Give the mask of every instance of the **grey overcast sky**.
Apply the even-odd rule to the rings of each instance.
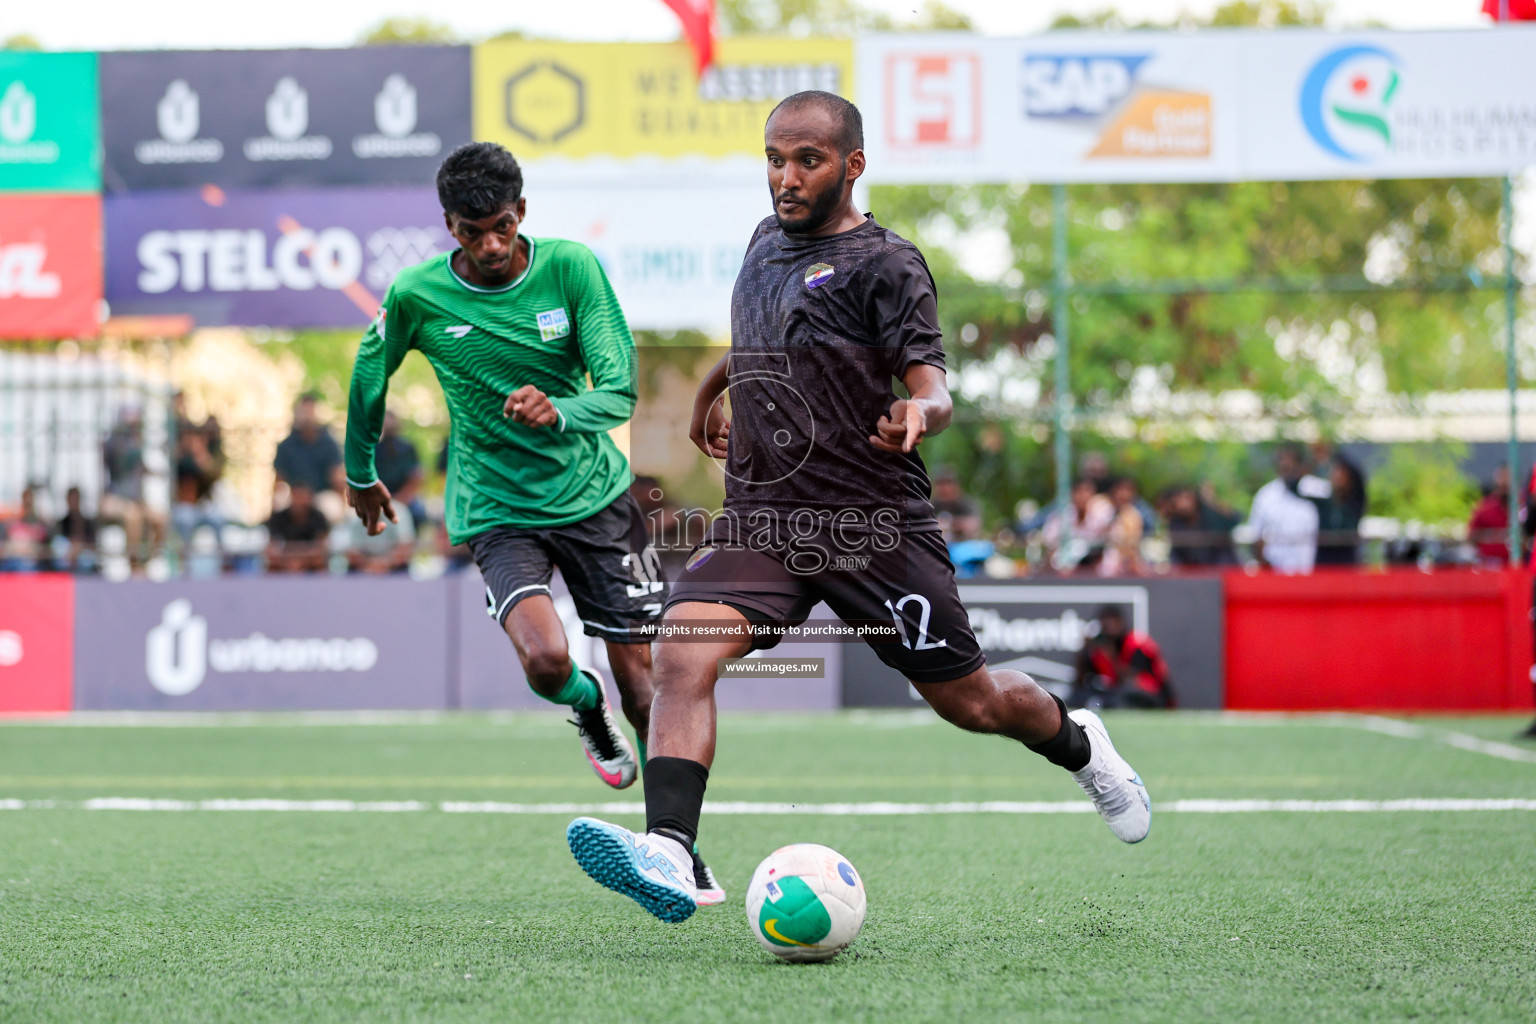
[[[660,41],[679,37],[676,20],[660,0],[506,0],[448,6],[426,0],[257,0],[253,3],[210,0],[91,0],[45,3],[5,0],[0,3],[0,39],[23,32],[37,37],[46,48],[89,50],[175,48],[224,48],[349,45],[364,28],[387,16],[424,16],[450,25],[462,36],[471,40],[513,28],[541,36],[600,41]],[[1057,12],[1088,13],[1112,6],[1130,20],[1168,20],[1183,11],[1204,15],[1218,5],[1212,0],[946,0],[951,6],[969,14],[983,33],[1009,36],[1042,30]],[[1402,29],[1463,28],[1486,25],[1478,0],[1334,0],[1331,22],[1346,26],[1372,19]],[[899,17],[921,6],[920,0],[862,0]]]

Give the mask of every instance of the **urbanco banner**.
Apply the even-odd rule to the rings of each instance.
[[[857,41],[859,100],[865,120],[870,183],[1089,182],[1175,182],[1503,175],[1536,162],[1536,27],[1492,31],[1343,33],[1318,30],[1213,30],[1196,33],[1054,33],[1008,40],[963,34],[869,35]]]
[[[470,59],[468,47],[365,47],[331,50],[105,53],[100,58],[106,189],[110,191],[195,186],[210,183],[226,187],[282,185],[430,185],[443,156],[470,138]]]
[[[718,41],[713,65],[696,75],[687,43],[601,44],[509,40],[490,42],[474,47],[475,137],[503,143],[524,163],[548,158],[601,159],[762,156],[764,119],[786,95],[812,88],[853,97],[852,43],[844,38],[765,39],[725,38]],[[616,181],[624,172],[614,168]]]
[[[235,710],[440,708],[446,705],[448,655],[445,586],[406,579],[296,578],[242,578],[190,583],[80,581],[75,590],[76,621],[88,624],[75,632],[75,709]]]
[[[434,189],[300,189],[237,191],[208,186],[202,189],[109,195],[105,202],[107,298],[113,314],[191,314],[199,325],[340,326],[367,324],[398,270],[453,247]]]
[[[56,338],[95,334],[98,328],[102,293],[102,201],[97,195],[12,195],[0,195],[0,339]]]
[[[95,192],[101,184],[98,128],[97,55],[85,53],[42,53],[0,50],[0,191]]]

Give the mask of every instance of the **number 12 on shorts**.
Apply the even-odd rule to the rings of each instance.
[[[917,651],[929,650],[946,647],[948,640],[932,638],[928,632],[932,609],[929,600],[921,594],[910,593],[893,602],[889,600],[883,602],[889,612],[906,648]],[[907,623],[902,616],[902,610],[910,603],[915,603],[919,610],[916,638],[912,637]]]

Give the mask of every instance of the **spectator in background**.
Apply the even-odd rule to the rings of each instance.
[[[1194,488],[1186,485],[1178,485],[1165,491],[1161,503],[1163,516],[1168,525],[1171,563],[1181,567],[1203,567],[1233,564],[1235,560],[1230,534],[1239,521],[1237,517],[1224,514],[1206,503]]]
[[[182,542],[186,543],[198,526],[207,525],[218,531],[225,521],[211,500],[212,489],[224,473],[226,460],[222,444],[222,434],[217,420],[211,416],[201,424],[196,424],[186,415],[184,396],[179,391],[175,398],[176,424],[176,453],[175,462],[176,488],[172,514],[172,522]]]
[[[96,564],[96,522],[83,512],[81,490],[77,487],[70,487],[66,494],[66,511],[57,524],[56,539],[63,542],[55,556],[56,567],[64,571],[81,572],[93,572]]]
[[[278,446],[273,464],[277,481],[291,488],[305,487],[315,496],[329,495],[338,519],[344,511],[339,496],[344,485],[344,473],[340,448],[327,427],[319,422],[317,409],[318,395],[306,392],[295,404],[293,426],[290,433]]]
[[[1106,605],[1098,614],[1099,633],[1086,641],[1077,656],[1077,670],[1071,702],[1075,707],[1104,708],[1172,708],[1174,704],[1167,666],[1156,643],[1148,636],[1129,629],[1121,609]]]
[[[0,560],[0,568],[9,571],[36,571],[48,568],[51,528],[39,515],[36,503],[36,489],[29,485],[22,490],[18,515],[4,524],[4,543]]]
[[[1320,565],[1355,565],[1359,563],[1360,524],[1365,514],[1367,503],[1364,473],[1356,464],[1341,453],[1335,452],[1328,458],[1330,495],[1318,503],[1320,532],[1316,561]]]
[[[1508,510],[1510,477],[1508,465],[1500,465],[1495,469],[1491,485],[1485,488],[1484,495],[1474,510],[1469,521],[1469,538],[1476,547],[1479,563],[1490,568],[1509,566],[1508,530],[1509,526]]]
[[[397,522],[383,518],[383,532],[370,536],[365,525],[360,518],[351,518],[347,524],[349,544],[347,558],[350,570],[355,573],[376,574],[407,572],[413,554],[417,536],[414,517],[409,505],[396,505]]]
[[[1113,481],[1109,460],[1106,454],[1096,451],[1088,451],[1081,456],[1079,467],[1079,478],[1090,482],[1094,487],[1095,493],[1107,496]]]
[[[1108,497],[1113,510],[1113,517],[1106,531],[1104,554],[1099,565],[1100,574],[1105,576],[1139,574],[1146,570],[1141,554],[1141,542],[1149,526],[1139,507],[1136,483],[1126,476],[1113,481]]]
[[[399,417],[395,412],[386,410],[382,430],[375,454],[376,471],[379,479],[389,491],[394,502],[408,507],[417,523],[425,519],[425,507],[420,494],[423,471],[417,448],[412,442],[401,434]]]
[[[103,458],[107,479],[106,486],[99,502],[99,519],[119,523],[124,527],[130,564],[141,567],[148,554],[148,546],[157,547],[163,542],[164,519],[151,511],[145,499],[145,474],[142,415],[138,407],[128,406],[120,411],[118,421],[103,444]]]
[[[1051,566],[1059,572],[1067,573],[1095,566],[1101,558],[1108,529],[1115,516],[1114,508],[1108,499],[1097,492],[1094,481],[1080,477],[1072,486],[1068,505],[1051,513],[1042,528],[1042,538]]]
[[[977,503],[963,491],[955,471],[948,467],[940,467],[933,477],[932,502],[940,524],[947,540],[966,540],[974,538],[981,532],[981,518]]]
[[[1306,574],[1313,570],[1316,558],[1319,523],[1317,500],[1328,496],[1328,483],[1307,474],[1304,454],[1300,446],[1288,443],[1281,446],[1276,456],[1277,478],[1261,487],[1255,495],[1250,512],[1248,526],[1255,536],[1254,553],[1260,564],[1282,574]]]
[[[268,571],[273,572],[319,572],[327,567],[328,557],[327,542],[330,531],[329,522],[315,504],[314,493],[307,485],[297,484],[290,487],[290,502],[288,507],[273,513],[266,525],[269,538],[267,553]]]

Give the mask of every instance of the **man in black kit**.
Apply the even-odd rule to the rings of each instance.
[[[785,99],[768,118],[764,137],[774,215],[758,225],[749,244],[732,299],[732,353],[706,375],[697,397],[689,436],[708,456],[727,459],[725,507],[670,595],[656,652],[650,757],[645,776],[647,827],[643,835],[587,817],[573,820],[566,834],[576,860],[597,882],[633,898],[662,921],[683,921],[696,910],[690,858],[715,745],[717,663],[778,642],[761,628],[797,626],[823,600],[848,624],[884,622],[900,642],[871,643],[881,660],[903,672],[938,715],[964,729],[1012,738],[1074,774],[1118,839],[1137,843],[1150,830],[1151,804],[1141,779],[1115,751],[1101,721],[1090,711],[1071,712],[1020,671],[988,669],[961,602],[933,508],[918,442],[950,424],[951,412],[933,281],[919,250],[853,206],[852,187],[864,169],[862,119],[855,105],[827,92],[803,92]],[[892,380],[901,380],[910,398],[897,398]],[[729,387],[731,419],[722,406]]]

